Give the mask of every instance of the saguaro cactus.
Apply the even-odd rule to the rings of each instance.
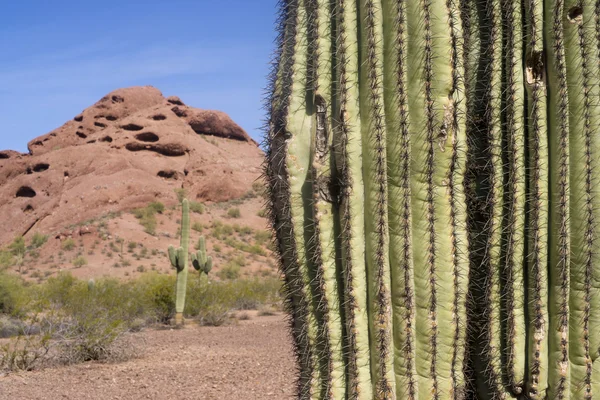
[[[600,393],[600,311],[600,25],[600,2],[555,0],[282,0],[278,47],[271,81],[265,176],[269,182],[270,216],[276,237],[299,369],[297,394],[300,399],[591,399]]]
[[[183,324],[183,313],[185,306],[185,300],[187,284],[188,266],[188,256],[189,234],[190,223],[189,222],[189,204],[187,199],[183,199],[182,204],[181,233],[180,245],[179,249],[169,245],[168,253],[171,264],[177,271],[176,290],[176,309],[175,322],[177,326]]]
[[[208,275],[212,268],[212,257],[207,255],[205,238],[202,235],[199,239],[199,248],[197,252],[191,254],[191,258],[193,267],[202,274]]]

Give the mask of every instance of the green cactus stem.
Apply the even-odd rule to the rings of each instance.
[[[278,45],[270,89],[265,171],[269,192],[269,214],[276,241],[298,367],[297,399],[333,400],[600,399],[600,113],[600,0],[282,0]]]
[[[169,245],[168,254],[171,265],[177,270],[176,291],[176,307],[175,324],[179,326],[183,324],[183,313],[185,306],[185,300],[187,284],[188,266],[188,257],[189,235],[190,222],[189,217],[189,204],[187,199],[184,199],[182,203],[181,234],[180,245],[179,249]]]
[[[208,275],[212,268],[213,260],[211,256],[207,256],[206,244],[204,236],[199,237],[199,248],[197,252],[190,255],[193,267],[202,274]]]

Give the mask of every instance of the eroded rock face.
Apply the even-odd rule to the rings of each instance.
[[[134,87],[114,91],[61,127],[28,143],[29,155],[8,150],[0,152],[0,219],[8,229],[0,230],[0,245],[8,242],[15,236],[32,230],[53,233],[66,226],[99,216],[106,212],[126,210],[144,205],[151,201],[175,202],[174,188],[186,188],[189,198],[212,202],[227,201],[241,196],[247,192],[260,174],[263,153],[245,131],[222,112],[196,109],[187,106],[177,97],[166,98],[154,87]]]

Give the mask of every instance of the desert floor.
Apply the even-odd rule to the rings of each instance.
[[[249,320],[239,321],[232,325],[217,327],[201,327],[191,323],[181,330],[156,330],[150,329],[134,334],[142,345],[141,357],[115,364],[87,363],[73,366],[50,368],[38,371],[15,373],[0,377],[0,399],[20,400],[91,399],[114,400],[155,399],[245,399],[292,399],[294,390],[294,364],[290,339],[283,313],[273,316],[257,316],[254,312]]]

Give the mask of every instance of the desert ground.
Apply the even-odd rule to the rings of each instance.
[[[104,399],[108,400],[163,399],[207,399],[242,399],[246,400],[271,399],[292,399],[294,383],[294,362],[284,314],[269,316],[258,316],[256,312],[248,312],[249,320],[241,320],[230,325],[218,327],[201,327],[190,322],[182,329],[149,329],[133,334],[135,340],[141,343],[140,357],[121,363],[106,364],[93,362],[65,367],[46,368],[39,371],[12,373],[0,377],[0,400]]]

